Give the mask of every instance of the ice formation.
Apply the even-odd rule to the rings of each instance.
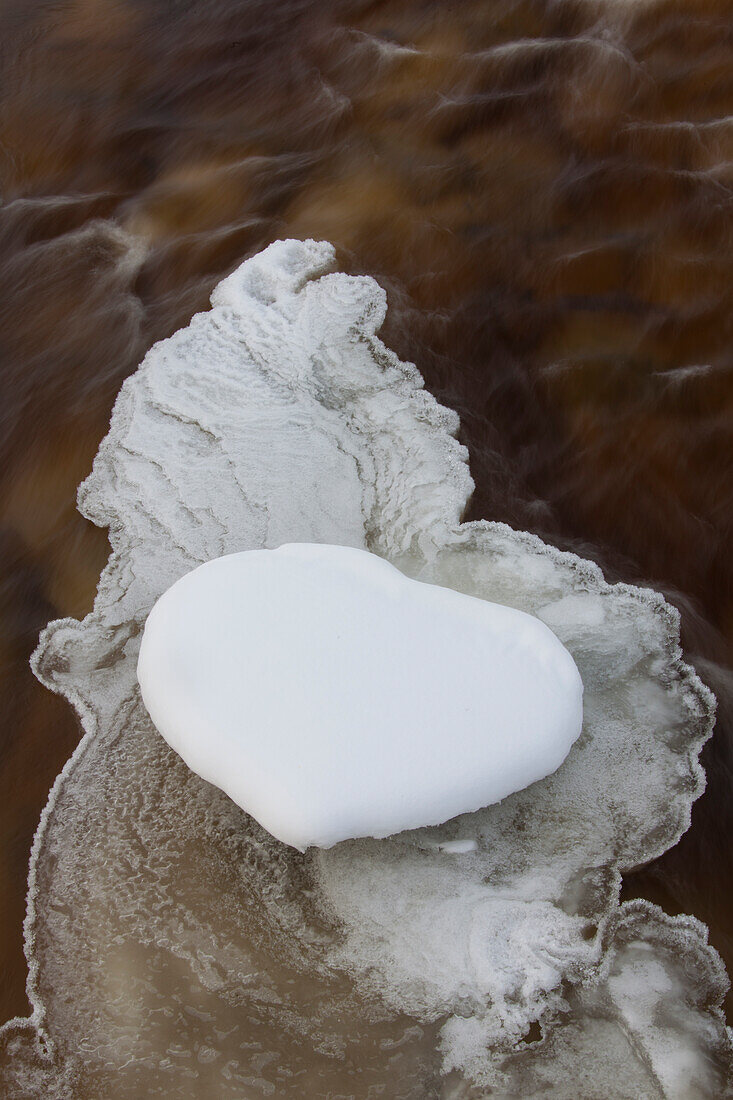
[[[730,1088],[731,1046],[720,1009],[727,982],[702,926],[690,917],[671,918],[647,903],[618,904],[621,873],[665,851],[684,831],[703,782],[697,753],[712,727],[713,699],[681,657],[677,614],[654,592],[605,583],[597,567],[496,523],[460,523],[472,487],[455,417],[424,391],[417,369],[396,359],[375,336],[385,312],[385,297],[373,280],[330,274],[334,254],[326,243],[280,242],[245,263],[216,289],[212,309],[151,351],[121,392],[91,475],[80,490],[80,508],[93,522],[109,527],[112,552],[89,617],[50,624],[32,661],[41,681],[71,701],[86,735],[54,787],[33,847],[26,932],[32,1017],[5,1025],[0,1063],[1,1092],[10,1098],[342,1096],[407,1098],[546,1097],[551,1100],[724,1097]],[[137,689],[136,666],[142,628],[154,601],[179,578],[209,558],[288,542],[328,543],[368,549],[415,578],[526,611],[546,623],[574,656],[585,686],[583,731],[558,771],[500,803],[431,828],[300,853],[276,841],[222,793],[189,770],[153,728]]]
[[[194,771],[223,790],[279,840],[303,850],[361,836],[384,837],[411,828],[435,824],[495,802],[553,772],[565,758],[582,727],[582,683],[573,659],[545,624],[521,611],[409,579],[383,559],[360,549],[313,544],[289,544],[274,550],[247,551],[212,560],[178,580],[156,603],[145,624],[137,671],[144,703],[156,727]]]

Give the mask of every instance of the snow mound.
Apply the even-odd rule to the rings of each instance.
[[[137,669],[144,703],[158,730],[192,769],[222,790],[280,840],[302,850],[360,836],[384,837],[405,829],[434,824],[495,802],[556,770],[579,735],[582,723],[582,682],[571,656],[543,622],[520,611],[408,579],[386,561],[356,548],[291,543],[276,550],[249,551],[216,559],[184,576],[157,601],[146,622]]]
[[[78,498],[84,515],[109,529],[112,552],[89,617],[49,624],[32,662],[39,679],[75,705],[86,735],[56,783],[36,836],[30,874],[26,937],[32,1019],[7,1024],[0,1053],[0,1092],[13,1098],[310,1096],[397,1097],[552,1096],[552,1100],[674,1096],[663,1051],[684,1048],[686,1080],[703,1096],[725,1096],[732,1050],[719,1008],[727,981],[697,922],[618,904],[621,873],[662,853],[684,833],[704,781],[697,756],[713,722],[713,698],[680,656],[678,615],[654,592],[606,583],[597,567],[499,524],[459,522],[472,487],[454,416],[426,394],[415,367],[399,362],[375,335],[385,313],[385,295],[371,279],[332,274],[333,250],[323,243],[280,242],[242,265],[214,294],[214,308],[153,349],[119,393],[109,432]],[[220,791],[194,774],[157,734],[141,700],[135,674],[142,631],[154,602],[180,577],[212,558],[289,542],[326,543],[370,550],[414,578],[525,611],[544,621],[571,652],[585,684],[583,731],[558,771],[495,804],[437,826],[300,853],[273,838]],[[463,717],[457,707],[449,736],[457,735]]]

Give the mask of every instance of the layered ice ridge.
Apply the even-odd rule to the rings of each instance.
[[[5,1025],[0,1075],[7,1096],[320,1096],[332,1091],[363,1098],[381,1088],[403,1097],[496,1095],[579,1096],[721,1096],[729,1086],[731,1049],[720,1008],[727,981],[700,924],[641,903],[618,905],[621,873],[666,851],[685,831],[704,780],[697,756],[713,725],[714,699],[680,655],[678,614],[653,591],[606,583],[597,567],[498,523],[460,523],[472,486],[456,417],[426,393],[416,367],[400,362],[376,336],[385,314],[385,295],[373,280],[334,273],[334,250],[325,243],[286,241],[252,258],[216,287],[211,310],[154,348],[123,386],[91,474],[79,491],[79,508],[93,523],[108,527],[112,551],[90,616],[49,624],[32,659],[38,679],[75,705],[85,736],[54,786],[33,846],[26,931],[32,1018]],[[302,855],[276,842],[222,794],[189,771],[156,734],[139,698],[135,670],[142,626],[154,601],[182,575],[213,557],[288,542],[322,542],[370,549],[414,577],[527,611],[543,620],[571,652],[586,684],[584,730],[559,771],[498,804],[435,827]],[[678,1073],[671,1079],[666,1051],[676,1051]]]

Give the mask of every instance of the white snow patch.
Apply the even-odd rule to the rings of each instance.
[[[582,682],[572,657],[546,625],[524,612],[408,578],[379,556],[350,547],[295,543],[274,550],[247,551],[214,559],[184,576],[159,599],[147,620],[137,668],[144,701],[158,730],[194,771],[220,788],[280,840],[302,850],[361,836],[384,837],[406,829],[435,824],[496,802],[558,769],[582,728]]]

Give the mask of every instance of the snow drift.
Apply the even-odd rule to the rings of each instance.
[[[363,836],[385,837],[409,828],[435,824],[495,802],[554,771],[566,757],[582,726],[582,682],[569,653],[541,621],[514,609],[411,580],[382,559],[359,549],[311,544],[287,544],[275,550],[249,551],[214,559],[181,578],[156,603],[146,622],[137,667],[143,701],[156,727],[193,770],[223,790],[277,838],[301,850]]]

